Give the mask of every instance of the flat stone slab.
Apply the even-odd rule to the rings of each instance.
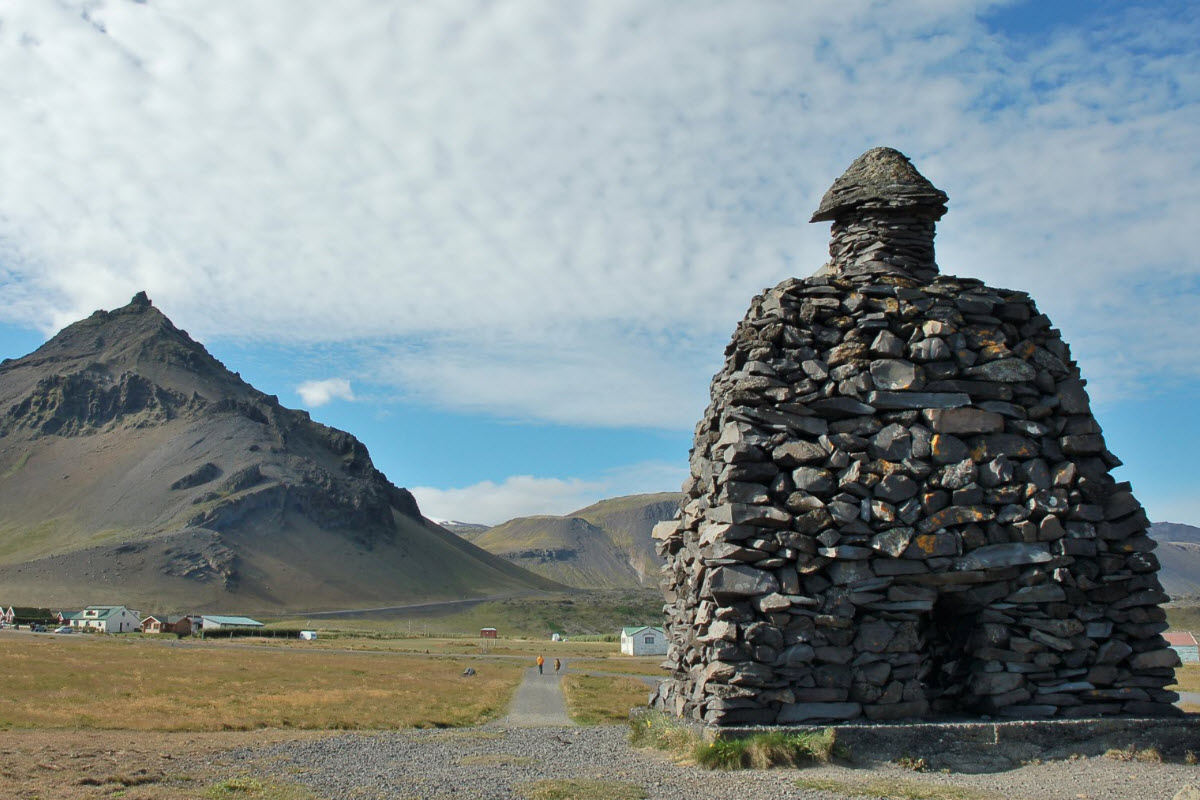
[[[918,722],[889,724],[873,723],[851,723],[824,725],[720,727],[698,725],[705,737],[737,738],[767,732],[798,732],[834,729],[837,743],[846,749],[850,762],[861,764],[895,761],[901,758],[923,759],[929,769],[945,769],[966,773],[997,772],[1015,768],[1035,759],[1049,760],[1066,759],[1074,755],[1099,756],[1111,749],[1155,748],[1168,760],[1181,760],[1187,752],[1200,753],[1200,714],[1189,714],[1182,717],[1162,718],[1107,718],[1067,720],[1009,721],[1002,722],[974,721]]]

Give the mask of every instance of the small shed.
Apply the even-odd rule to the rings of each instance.
[[[317,632],[312,630],[302,630],[299,635],[300,639],[308,641],[316,640],[318,636]]]
[[[488,639],[497,639],[498,637],[497,629],[493,627],[485,627],[480,630],[479,638]]]
[[[667,651],[667,640],[663,629],[659,627],[645,626],[623,628],[621,635],[621,653],[628,655],[665,655]]]
[[[1163,635],[1169,645],[1179,656],[1182,663],[1200,663],[1200,646],[1194,634],[1187,632],[1168,632]]]

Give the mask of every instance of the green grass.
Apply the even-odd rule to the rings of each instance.
[[[864,781],[841,780],[827,777],[805,777],[797,780],[796,785],[800,788],[817,790],[849,797],[889,798],[889,800],[1000,800],[999,795],[966,787],[948,786],[895,778],[877,778]]]
[[[636,747],[651,747],[667,751],[682,763],[694,763],[712,769],[766,769],[774,767],[797,767],[829,762],[834,757],[837,747],[833,729],[805,732],[771,732],[744,737],[717,738],[706,742],[696,730],[661,712],[648,711],[637,715],[630,722],[630,743]]]
[[[265,783],[255,778],[247,776],[235,776],[214,784],[206,790],[205,797],[211,800],[236,800],[241,797],[250,800],[309,800],[315,797],[305,789],[294,785],[283,785],[270,782]]]
[[[775,767],[800,767],[818,763],[828,763],[832,758],[836,737],[832,728],[814,732],[771,732],[736,738],[718,738],[706,744],[700,744],[694,749],[696,763],[711,769],[767,769]]]
[[[567,673],[562,680],[568,713],[572,720],[582,725],[628,724],[630,708],[647,706],[650,688],[639,679],[602,676],[591,676]]]
[[[648,796],[645,789],[635,784],[623,781],[588,779],[561,779],[559,780],[545,780],[514,785],[513,790],[527,800],[641,800]]]
[[[31,455],[31,451],[26,451],[2,474],[0,474],[0,480],[9,478],[21,471],[27,463]]]
[[[1200,606],[1193,605],[1189,606],[1169,606],[1165,608],[1168,623],[1172,630],[1193,632],[1200,633]]]

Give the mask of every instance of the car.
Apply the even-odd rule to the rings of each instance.
[[[57,634],[70,634],[74,632],[70,626],[61,626],[57,628],[52,631]]]
[[[45,626],[41,624],[32,624],[31,627],[31,631],[36,632],[46,632]]]

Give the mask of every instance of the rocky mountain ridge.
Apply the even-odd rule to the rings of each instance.
[[[411,493],[394,485],[375,468],[365,447],[353,435],[318,423],[249,385],[178,328],[140,292],[127,306],[73,323],[29,356],[0,362],[0,580],[23,601],[41,605],[120,601],[141,595],[161,609],[167,597],[180,606],[290,608],[463,596],[546,588],[552,585],[472,546],[424,519]]]
[[[546,515],[517,518],[484,530],[452,529],[479,546],[531,571],[576,588],[593,589],[656,587],[662,561],[654,552],[650,532],[655,524],[671,517],[678,510],[679,493],[658,493],[606,499],[563,516]]]

